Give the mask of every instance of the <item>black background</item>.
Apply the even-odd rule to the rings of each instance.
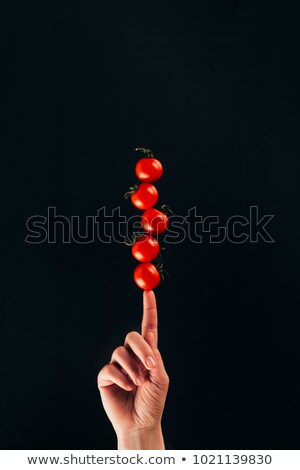
[[[164,259],[171,277],[156,290],[160,325],[160,346],[171,382],[164,418],[164,432],[169,449],[298,448],[299,439],[299,375],[298,238],[299,133],[298,12],[294,3],[239,1],[167,1],[109,0],[49,2],[29,1],[8,6],[2,11],[3,121],[1,126],[3,210],[1,220],[2,253],[1,374],[1,444],[3,448],[113,449],[116,444],[113,430],[102,409],[96,385],[96,375],[129,330],[140,328],[142,294],[131,279],[135,264],[128,248],[119,244],[51,244],[30,245],[25,243],[27,218],[35,214],[46,215],[48,206],[55,206],[62,215],[96,215],[97,209],[105,205],[108,210],[120,205],[124,213],[133,213],[130,203],[123,200],[123,194],[134,181],[135,146],[152,147],[164,164],[165,173],[158,185],[161,201],[169,203],[176,213],[185,215],[189,207],[196,206],[200,215],[219,215],[223,220],[237,213],[248,217],[250,204],[259,206],[259,214],[275,214],[268,228],[276,243],[240,244],[195,244],[188,241],[169,247]]]

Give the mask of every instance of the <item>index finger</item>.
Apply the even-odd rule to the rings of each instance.
[[[151,290],[145,290],[143,294],[143,308],[142,331],[142,336],[144,339],[148,332],[152,332],[154,336],[155,345],[157,346],[158,338],[158,320],[156,302],[155,293]]]

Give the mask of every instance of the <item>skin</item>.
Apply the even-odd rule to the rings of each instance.
[[[158,349],[158,326],[156,302],[154,291],[143,291],[143,314],[141,334],[135,331],[128,333],[122,346],[117,347],[112,354],[110,363],[105,365],[100,371],[97,378],[98,386],[105,411],[113,426],[118,440],[118,449],[159,449],[165,449],[161,425],[161,421],[169,384],[169,378],[166,372],[161,355]]]

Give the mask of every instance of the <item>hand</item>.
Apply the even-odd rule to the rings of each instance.
[[[124,346],[120,346],[114,350],[110,363],[104,366],[98,374],[98,386],[104,408],[116,432],[118,439],[118,449],[164,449],[164,443],[161,428],[161,420],[169,384],[169,379],[164,367],[163,361],[157,346],[158,339],[157,322],[157,313],[155,296],[153,291],[144,291],[143,298],[144,305],[141,335],[135,331],[128,333],[125,339]]]

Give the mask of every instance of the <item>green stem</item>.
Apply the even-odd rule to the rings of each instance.
[[[146,155],[146,156],[150,158],[154,158],[154,154],[153,153],[150,149],[147,149],[143,147],[141,148],[136,148],[135,151],[140,151]]]
[[[124,198],[127,199],[137,190],[138,186],[136,183],[135,185],[129,188],[129,191],[124,194]]]

